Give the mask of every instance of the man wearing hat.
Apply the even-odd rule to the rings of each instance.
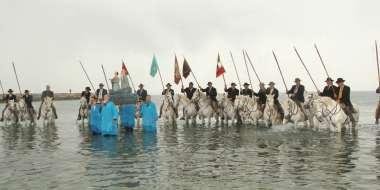
[[[181,92],[186,94],[186,97],[190,100],[192,100],[192,98],[197,89],[193,87],[195,86],[194,85],[193,82],[190,82],[188,87],[184,89],[182,85]],[[195,105],[197,112],[199,109],[199,107],[196,103]],[[181,120],[185,120],[184,115],[184,113],[183,116],[182,115]],[[184,112],[185,108],[184,110],[183,108],[183,114],[185,111]]]
[[[248,83],[244,83],[243,86],[245,88],[240,90],[240,95],[244,96],[248,96],[252,98],[253,94],[253,90],[249,88],[249,84]]]
[[[275,87],[274,88],[275,84],[274,82],[270,82],[269,85],[269,86],[266,90],[266,94],[269,95],[273,95],[274,100],[274,104],[276,107],[276,108],[278,111],[282,116],[283,119],[284,113],[283,109],[278,99],[279,95],[279,91]]]
[[[146,99],[147,95],[147,90],[144,89],[144,85],[143,84],[139,84],[139,88],[136,93],[137,93],[139,100],[143,101],[143,103]]]
[[[344,78],[338,78],[336,82],[338,85],[337,89],[336,90],[337,97],[336,100],[339,105],[340,103],[340,105],[344,111],[349,117],[352,123],[356,122],[352,114],[354,111],[353,106],[350,99],[350,87],[349,87],[344,84],[345,80],[342,79]]]
[[[302,84],[301,86],[301,82],[300,78],[296,78],[294,82],[295,82],[295,86],[294,84],[291,89],[288,91],[287,92],[288,96],[290,93],[290,98],[294,101],[301,110],[306,117],[307,117],[307,115],[304,109],[302,104],[303,104],[305,100],[304,95],[305,88]]]
[[[41,104],[39,110],[39,112],[37,118],[39,120],[41,113],[42,104],[43,104],[45,97],[49,97],[53,99],[54,99],[54,93],[55,92],[51,91],[50,85],[46,85],[46,90],[42,92],[41,97]],[[52,105],[52,110],[55,117],[56,120],[58,118],[55,107],[56,106]]]
[[[17,98],[16,97],[13,93],[13,91],[14,90],[10,89],[9,88],[8,93],[4,98],[3,96],[3,100],[6,104],[6,105],[2,112],[2,116],[0,120],[1,121],[3,121],[4,113],[7,108],[9,105],[8,106],[8,101],[14,100],[12,101],[17,102]]]
[[[262,112],[264,111],[266,102],[266,98],[267,98],[266,96],[267,92],[266,94],[265,84],[261,82],[259,85],[260,89],[259,89],[258,93],[253,92],[254,96],[258,97],[258,103],[260,107]]]
[[[99,89],[96,90],[95,94],[98,100],[98,103],[101,103],[103,100],[104,96],[108,94],[107,90],[103,88],[104,86],[104,84],[102,83],[99,84]]]
[[[319,95],[325,97],[329,97],[335,100],[336,98],[336,93],[335,93],[337,89],[337,88],[334,84],[333,86],[333,82],[334,80],[332,78],[328,77],[325,82],[326,82],[326,86],[324,88],[322,93],[319,91],[318,90]]]
[[[34,108],[32,104],[33,100],[33,96],[30,94],[29,90],[25,90],[24,93],[24,95],[22,97],[24,100],[26,104],[28,113],[31,115],[34,115],[35,113],[35,112]],[[33,116],[32,119],[33,120],[34,120]]]
[[[206,92],[206,96],[209,98],[210,102],[211,105],[215,112],[217,112],[218,108],[217,103],[218,105],[217,96],[217,91],[215,87],[214,89],[212,82],[208,82],[207,85],[208,87],[204,89],[200,87],[199,87],[202,92]]]
[[[85,91],[82,91],[81,96],[81,97],[85,97],[88,105],[89,105],[89,109],[90,108],[89,101],[90,103],[91,93],[91,88],[87,86],[86,88],[85,86]],[[77,120],[81,120],[80,111],[81,110],[79,107],[79,111]]]
[[[229,88],[228,89],[226,85],[224,89],[224,90],[227,94],[227,98],[229,98],[234,104],[235,99],[237,98],[235,97],[239,95],[239,91],[236,87],[236,83],[231,83],[231,87]]]
[[[169,83],[166,84],[166,89],[163,90],[162,95],[166,95],[168,93],[170,94],[173,101],[174,103],[174,94],[175,94],[173,89],[171,89],[171,86],[173,86]],[[161,104],[160,109],[160,113],[159,117],[161,118],[162,112],[163,104]],[[177,109],[174,108],[174,105],[172,105],[177,117],[178,117],[178,114]]]

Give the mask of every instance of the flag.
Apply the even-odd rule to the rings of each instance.
[[[126,75],[128,75],[129,74],[124,62],[123,60],[122,63],[122,69],[121,72],[123,81],[126,77]]]
[[[154,54],[150,70],[150,75],[153,77],[155,77],[156,73],[157,75],[158,69],[159,69],[157,60],[155,56]]]
[[[217,64],[216,73],[216,77],[218,77],[224,74],[225,72],[225,70],[222,64],[221,63],[220,56],[218,53]]]
[[[178,85],[181,80],[181,76],[179,68],[178,61],[176,55],[175,56],[175,61],[174,76],[174,80],[175,84],[176,84]]]
[[[191,69],[185,57],[184,59],[182,72],[182,76],[185,78],[186,78],[190,75],[191,71]]]

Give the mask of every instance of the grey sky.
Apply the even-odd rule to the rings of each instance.
[[[57,92],[66,92],[70,88],[77,92],[88,84],[77,61],[81,59],[94,83],[105,82],[99,64],[105,65],[109,79],[114,71],[121,69],[121,58],[126,59],[128,67],[136,84],[142,82],[152,94],[160,93],[161,85],[158,78],[151,78],[148,73],[153,53],[157,55],[158,60],[165,82],[173,82],[174,51],[181,59],[184,54],[202,85],[210,80],[216,82],[217,87],[222,88],[222,78],[215,79],[216,56],[219,51],[227,71],[226,78],[229,83],[236,78],[228,51],[233,51],[243,82],[248,80],[242,57],[241,49],[245,48],[253,59],[260,76],[266,83],[272,80],[276,82],[279,89],[284,89],[271,52],[272,48],[276,51],[289,87],[295,77],[301,77],[308,90],[315,90],[293,51],[292,46],[296,46],[321,88],[325,77],[323,69],[313,48],[313,43],[317,43],[331,75],[335,78],[339,76],[344,77],[353,90],[373,90],[377,87],[374,40],[380,38],[380,11],[380,1],[372,0],[246,0],[235,1],[220,0],[136,0],[1,0],[0,6],[0,77],[5,88],[17,88],[12,71],[11,62],[15,61],[20,77],[22,88],[27,88],[35,92],[41,91],[47,83]],[[255,88],[258,82],[251,72]]]

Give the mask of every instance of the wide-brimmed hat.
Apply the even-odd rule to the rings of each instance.
[[[338,78],[336,82],[337,83],[345,82],[346,81],[342,78]]]
[[[29,93],[29,90],[25,90],[24,93]]]
[[[190,82],[189,85],[193,85],[193,82]]]
[[[145,86],[141,83],[140,82],[139,87],[143,87]]]
[[[231,83],[231,86],[237,86],[236,83]]]
[[[275,85],[275,84],[272,80],[271,83],[270,81],[268,85]]]
[[[208,82],[207,85],[212,85],[212,82]]]
[[[329,81],[333,82],[334,80],[330,77],[328,77],[325,81],[325,82]]]
[[[8,92],[11,93],[14,91],[11,89],[9,89]]]
[[[300,82],[302,80],[299,78],[295,78],[294,82],[298,82],[296,81]]]
[[[249,85],[246,81],[243,85],[244,86],[249,86],[250,84]]]
[[[85,86],[85,90],[91,91],[91,88],[87,86],[86,88]]]
[[[100,83],[99,86],[104,86],[104,84],[102,83]]]
[[[169,86],[173,86],[169,83],[167,83],[166,86],[168,87]]]
[[[265,83],[261,82],[260,81],[259,85],[264,85],[265,87]]]

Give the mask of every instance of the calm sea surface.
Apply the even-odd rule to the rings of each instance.
[[[34,127],[0,127],[0,189],[172,189],[380,189],[380,127],[374,125],[373,115],[379,97],[372,92],[358,92],[351,95],[354,102],[360,105],[361,119],[357,132],[347,131],[341,134],[333,133],[326,130],[316,130],[297,128],[291,125],[273,127],[269,129],[250,126],[233,127],[207,126],[186,126],[180,122],[176,128],[160,125],[157,134],[146,134],[138,130],[133,133],[112,137],[92,136],[87,128],[80,127],[75,123],[78,101],[64,101],[56,102],[59,117],[55,127],[43,127],[40,123]],[[1,110],[5,105],[0,105]]]

